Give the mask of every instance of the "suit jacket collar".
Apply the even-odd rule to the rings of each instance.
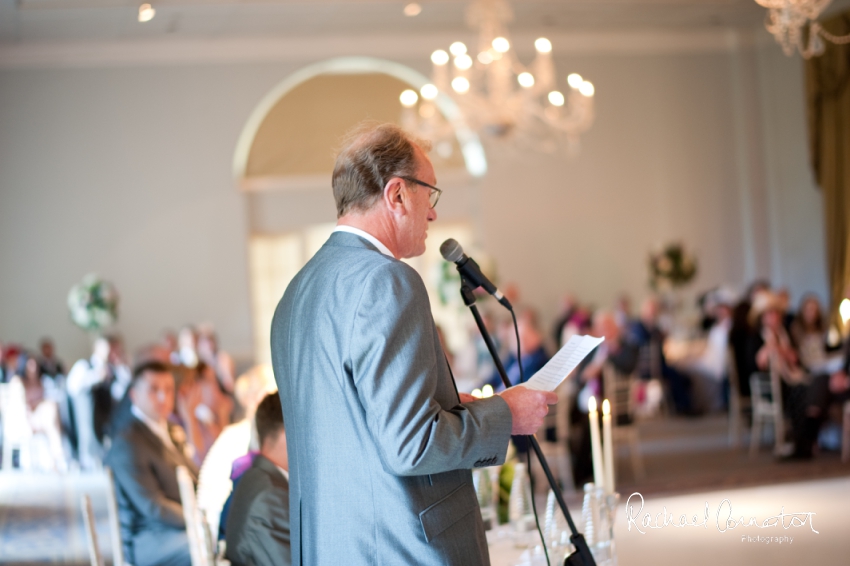
[[[258,454],[254,461],[252,467],[255,467],[263,471],[269,475],[276,484],[288,485],[288,482],[286,478],[281,472],[279,468],[267,458],[260,454]]]
[[[326,245],[337,247],[351,247],[371,250],[383,255],[377,247],[363,237],[347,232],[338,231],[340,232],[333,232],[327,241]]]
[[[164,445],[163,441],[144,423],[134,416],[131,426],[136,434],[143,437],[148,442],[151,447],[164,454],[164,458],[173,462],[175,466],[180,465],[186,466],[195,480],[197,480],[197,468],[190,458],[186,457],[184,450],[186,444],[179,438],[175,438],[174,430],[175,426],[169,423],[169,433],[176,449]]]

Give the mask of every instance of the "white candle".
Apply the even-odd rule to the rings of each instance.
[[[612,426],[609,400],[605,399],[602,404],[603,439],[605,480],[605,485],[606,493],[610,494],[615,491],[615,481],[614,476],[615,474],[614,465],[612,431]]]
[[[596,486],[604,488],[604,473],[602,449],[600,438],[600,434],[597,407],[597,402],[595,397],[591,396],[588,403],[591,439],[592,458],[594,474],[594,482]]]

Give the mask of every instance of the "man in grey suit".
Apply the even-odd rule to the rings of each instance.
[[[291,565],[289,509],[288,457],[281,402],[276,392],[265,397],[258,407],[255,416],[255,422],[260,444],[260,454],[256,456],[251,468],[240,477],[233,493],[226,526],[226,557],[233,566],[287,566]]]
[[[197,468],[186,454],[185,433],[180,427],[169,424],[168,419],[173,412],[175,400],[175,385],[173,376],[167,366],[159,362],[152,361],[141,364],[135,369],[129,390],[133,418],[114,440],[105,462],[112,470],[114,475],[125,561],[136,566],[190,566],[190,557],[186,528],[175,470],[179,466],[186,466],[197,482]]]
[[[516,387],[483,401],[457,392],[433,322],[426,290],[420,276],[400,259],[422,255],[429,223],[437,218],[434,206],[440,193],[424,142],[415,140],[393,125],[379,125],[355,132],[338,157],[332,178],[339,222],[334,233],[289,285],[274,315],[271,340],[273,363],[286,422],[290,469],[290,509],[293,564],[421,565],[489,565],[488,550],[470,469],[503,463],[510,435],[535,433],[557,395]]]

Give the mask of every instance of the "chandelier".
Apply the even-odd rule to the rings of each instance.
[[[805,59],[822,54],[825,48],[824,39],[837,44],[845,44],[850,43],[850,35],[844,36],[836,36],[824,30],[816,20],[832,0],[754,0],[760,5],[768,9],[765,27],[782,47],[785,54],[789,56],[793,54],[796,48]],[[808,41],[804,43],[803,30],[808,24]]]
[[[402,122],[405,127],[437,142],[437,150],[448,147],[445,141],[453,134],[452,128],[435,108],[434,101],[440,96],[450,97],[460,111],[460,120],[486,140],[507,141],[532,148],[552,152],[561,145],[576,151],[580,135],[590,128],[594,120],[594,85],[575,73],[569,74],[561,90],[552,56],[552,43],[542,36],[534,41],[536,55],[530,66],[523,65],[516,54],[506,25],[514,18],[508,0],[473,0],[467,12],[467,24],[478,33],[477,44],[468,46],[459,41],[452,43],[447,51],[440,49],[432,53],[432,82],[423,86],[418,94],[412,90],[405,90],[400,98],[403,107]]]

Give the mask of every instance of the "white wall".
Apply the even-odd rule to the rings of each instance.
[[[583,140],[580,156],[489,153],[490,173],[477,186],[478,202],[443,200],[444,218],[470,215],[482,229],[479,242],[497,261],[501,280],[519,283],[526,301],[540,308],[547,324],[562,292],[572,290],[585,300],[607,305],[623,290],[638,298],[646,294],[646,255],[653,246],[679,238],[697,251],[701,268],[694,289],[725,283],[741,286],[749,273],[769,275],[798,293],[809,289],[826,294],[820,195],[811,187],[806,152],[800,61],[785,60],[777,48],[751,57],[759,79],[743,83],[729,50],[709,47],[702,50],[576,53],[558,55],[559,71],[577,71],[597,85],[597,122]],[[279,81],[309,61],[258,63],[0,70],[0,303],[0,338],[33,345],[42,334],[52,334],[66,359],[84,354],[88,338],[69,323],[64,304],[66,291],[87,272],[95,271],[115,282],[123,296],[120,328],[131,348],[156,339],[163,328],[209,320],[220,330],[222,345],[243,358],[252,353],[246,250],[248,227],[262,215],[235,188],[230,169],[236,138],[255,104]],[[741,134],[742,91],[761,115]],[[749,179],[750,217],[767,217],[766,222],[748,221],[741,213],[743,179]],[[427,56],[399,61],[427,72]],[[746,265],[745,241],[751,241],[752,254],[765,266]],[[770,167],[769,176],[752,173]]]

